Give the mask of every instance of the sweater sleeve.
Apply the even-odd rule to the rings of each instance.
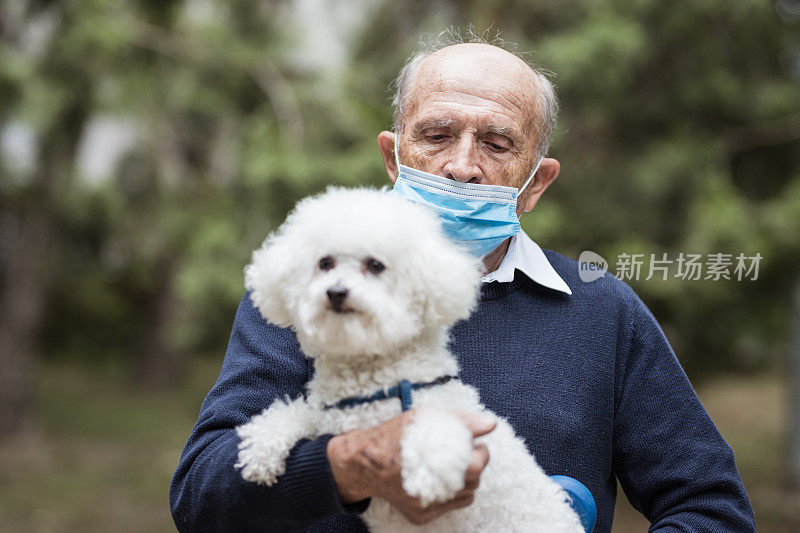
[[[614,470],[631,504],[651,521],[650,531],[666,532],[677,531],[695,532],[706,531],[749,532],[755,531],[753,511],[735,463],[733,452],[720,434],[700,402],[658,323],[648,309],[631,291],[630,341],[625,357],[618,362],[617,378],[618,388],[615,415],[613,455]]]
[[[284,396],[295,397],[300,395],[308,378],[308,366],[291,331],[268,324],[253,307],[246,293],[239,307],[219,378],[203,402],[198,419],[189,437],[170,485],[170,506],[178,531],[297,531],[327,516],[364,510],[364,503],[344,507],[339,498],[327,458],[326,448],[330,435],[298,443],[288,458],[286,471],[275,486],[268,487],[245,481],[234,465],[237,459],[239,439],[235,428],[270,405],[275,398]]]

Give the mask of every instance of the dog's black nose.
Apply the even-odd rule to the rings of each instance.
[[[341,309],[342,305],[346,298],[348,293],[348,289],[339,285],[335,285],[327,290],[327,295],[335,311]]]

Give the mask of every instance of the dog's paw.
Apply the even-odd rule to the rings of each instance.
[[[471,432],[459,419],[448,413],[434,410],[420,410],[406,429],[401,440],[402,476],[404,490],[411,496],[418,497],[424,507],[433,502],[443,502],[452,499],[464,486],[464,478],[472,453],[473,446]]]
[[[291,450],[302,435],[300,431],[289,431],[288,428],[301,428],[304,424],[304,411],[297,401],[289,404],[277,399],[271,406],[260,414],[253,417],[247,423],[236,428],[237,433],[241,440],[239,444],[238,461],[234,466],[241,469],[242,476],[245,480],[271,486],[277,483],[277,478],[285,472],[285,462]]]

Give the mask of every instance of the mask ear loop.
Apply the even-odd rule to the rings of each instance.
[[[399,176],[400,168],[399,156],[398,147],[398,139],[399,133],[395,133],[394,142],[394,154],[396,165],[396,169],[398,173],[398,177]]]
[[[539,168],[543,160],[543,156],[541,157],[540,157],[538,162],[535,167],[530,174],[525,183],[519,191],[518,193],[518,197],[519,197],[528,185],[535,175]]]

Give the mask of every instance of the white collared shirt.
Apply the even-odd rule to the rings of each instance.
[[[520,231],[517,235],[513,236],[510,241],[508,251],[497,269],[483,276],[482,282],[487,283],[495,281],[502,282],[511,282],[514,278],[514,271],[519,270],[533,281],[546,287],[572,295],[572,291],[551,265],[542,250],[524,231]]]

